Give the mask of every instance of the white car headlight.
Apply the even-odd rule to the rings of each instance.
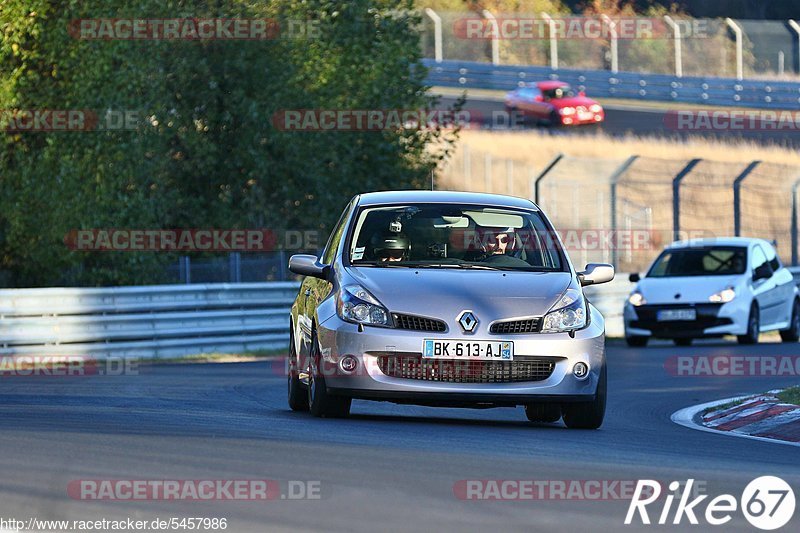
[[[576,113],[576,109],[572,107],[566,107],[559,109],[558,113],[564,116],[570,116],[575,114]]]
[[[634,291],[629,297],[628,302],[632,305],[636,307],[646,304],[647,302],[642,293],[638,291]]]
[[[716,303],[726,303],[730,302],[735,299],[736,295],[735,291],[731,286],[714,294],[709,297],[709,301]]]
[[[337,313],[340,318],[346,321],[368,325],[387,327],[391,327],[391,322],[388,311],[380,302],[365,289],[358,285],[349,285],[342,288],[337,296]]]
[[[581,291],[576,289],[571,288],[566,290],[562,296],[545,316],[541,332],[546,333],[565,332],[577,330],[584,328],[587,324],[586,303]]]
[[[594,104],[589,107],[591,112],[596,113],[602,112],[603,110],[602,106],[601,106],[598,104]]]

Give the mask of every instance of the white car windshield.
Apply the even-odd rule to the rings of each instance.
[[[747,249],[742,247],[713,247],[709,248],[695,248],[672,250],[665,251],[656,261],[646,277],[677,277],[700,276],[735,275],[744,274],[746,267],[746,257]]]
[[[494,207],[454,204],[414,204],[410,205],[377,206],[363,209],[358,215],[353,235],[349,242],[349,261],[355,266],[381,266],[447,268],[467,268],[533,271],[566,271],[561,248],[558,240],[539,212]]]

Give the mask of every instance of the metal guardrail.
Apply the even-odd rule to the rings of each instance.
[[[83,355],[95,357],[171,357],[208,352],[232,352],[288,346],[288,311],[300,285],[295,282],[181,285],[104,288],[57,288],[0,290],[0,355]]]
[[[146,286],[140,287],[12,289],[0,290],[0,355],[79,355],[100,358],[112,356],[148,358],[171,357],[210,352],[237,352],[288,346],[287,314],[300,285],[295,282]],[[633,287],[626,274],[620,273],[610,284],[586,288],[586,295],[605,317],[607,335],[612,338],[624,336],[622,314],[624,301]],[[796,281],[800,285],[800,268],[791,268]]]
[[[569,69],[555,69],[543,66],[518,66],[462,61],[437,61],[424,58],[423,63],[429,70],[426,84],[433,86],[501,90],[510,91],[526,83],[545,80],[559,80],[567,82],[575,88],[586,91],[590,96],[650,101],[672,102],[719,106],[753,107],[772,109],[800,109],[800,84],[791,82],[754,80],[740,80],[729,78],[676,77],[668,75]]]

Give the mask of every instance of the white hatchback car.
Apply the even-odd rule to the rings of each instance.
[[[773,246],[765,240],[748,238],[725,238],[680,241],[668,246],[655,261],[644,278],[634,273],[629,279],[637,285],[625,304],[624,315],[626,341],[631,346],[645,346],[650,338],[673,339],[677,345],[690,345],[693,339],[736,335],[741,344],[758,343],[759,333],[778,330],[784,342],[796,342],[800,337],[800,297],[791,272],[783,266]]]

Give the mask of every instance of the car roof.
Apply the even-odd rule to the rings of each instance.
[[[548,81],[540,81],[535,84],[539,89],[544,90],[550,90],[555,89],[560,87],[564,87],[569,85],[568,83],[561,81],[553,80]]]
[[[530,210],[540,210],[531,200],[511,196],[483,193],[448,191],[406,190],[396,190],[394,191],[387,191],[364,193],[359,196],[358,205],[363,206],[390,204],[417,203],[448,203],[473,204],[497,207],[505,207],[520,208]]]
[[[725,237],[721,238],[690,239],[688,240],[677,241],[667,246],[667,249],[673,249],[689,247],[731,246],[748,247],[753,244],[759,244],[771,246],[773,245],[764,239],[740,237]]]

